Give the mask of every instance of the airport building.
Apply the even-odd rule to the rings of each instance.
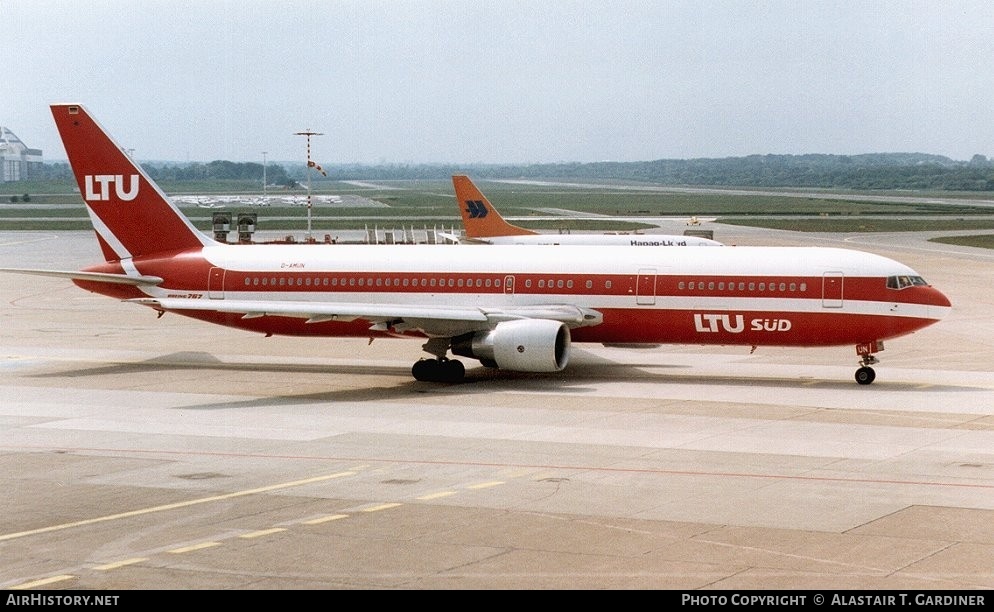
[[[24,180],[30,178],[34,170],[42,164],[42,151],[38,149],[30,149],[8,128],[0,126],[0,182],[10,182]]]

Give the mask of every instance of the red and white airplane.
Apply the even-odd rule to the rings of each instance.
[[[884,340],[904,336],[933,324],[950,311],[950,301],[908,266],[881,256],[848,249],[809,247],[733,247],[698,249],[649,249],[642,247],[413,245],[222,244],[197,230],[151,179],[79,104],[55,104],[51,109],[106,260],[81,271],[7,270],[70,278],[83,289],[154,309],[261,334],[339,337],[421,337],[423,350],[434,357],[416,362],[411,373],[418,380],[455,382],[464,378],[464,366],[448,353],[478,360],[485,366],[525,372],[555,372],[567,367],[572,343],[780,346],[855,346],[861,362],[855,380],[866,385],[874,380],[873,364]]]
[[[479,244],[560,245],[636,246],[649,247],[684,246],[723,246],[721,242],[702,237],[682,235],[631,234],[544,234],[514,225],[505,220],[469,177],[464,175],[453,175],[452,180],[466,236],[460,242]]]

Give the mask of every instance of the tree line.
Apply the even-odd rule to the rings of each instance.
[[[150,162],[142,163],[142,167],[153,181],[179,181],[244,180],[260,181],[260,185],[264,175],[263,164],[250,162],[236,162],[217,160],[206,163],[192,162],[187,163],[175,162]],[[32,169],[32,178],[40,180],[60,180],[73,179],[73,174],[67,162],[43,163],[41,168]],[[297,179],[292,177],[281,164],[266,164],[265,169],[266,184],[281,186],[291,186],[297,183]]]
[[[994,162],[979,154],[968,161],[956,161],[944,156],[915,153],[885,153],[880,154],[844,155],[813,154],[799,155],[757,155],[723,158],[673,159],[638,162],[556,163],[519,165],[507,164],[478,164],[466,165],[440,164],[324,165],[328,177],[311,175],[315,181],[352,180],[375,180],[448,179],[454,174],[469,174],[480,179],[570,179],[635,181],[670,185],[821,188],[865,190],[925,190],[994,191]],[[204,163],[149,162],[142,165],[153,179],[181,181],[226,180],[262,180],[264,166],[260,163],[219,161]],[[280,164],[266,164],[267,184],[292,186],[306,178],[305,165],[285,167]],[[67,163],[44,164],[36,178],[70,179],[72,175]]]

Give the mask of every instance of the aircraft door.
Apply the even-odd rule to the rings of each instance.
[[[636,294],[636,301],[637,305],[654,305],[656,296],[656,268],[640,268],[638,272]]]
[[[828,308],[843,308],[843,298],[844,276],[842,272],[826,272],[823,276],[823,307]]]
[[[504,293],[506,297],[513,301],[514,291],[515,279],[513,275],[506,275],[503,280],[504,286]]]
[[[224,299],[224,283],[225,269],[217,267],[212,267],[209,272],[208,285],[208,297],[211,299]]]

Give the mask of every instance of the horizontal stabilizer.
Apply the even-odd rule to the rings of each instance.
[[[125,274],[104,273],[92,272],[33,269],[0,268],[0,272],[18,273],[71,279],[114,284],[139,285],[157,285],[163,282],[161,277],[141,275],[133,276]]]

